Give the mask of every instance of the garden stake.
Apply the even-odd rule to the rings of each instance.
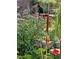
[[[48,11],[47,18],[47,22],[46,33],[47,31],[46,40],[46,59],[47,59],[47,42],[48,38],[47,38],[49,27],[49,3],[48,5]]]

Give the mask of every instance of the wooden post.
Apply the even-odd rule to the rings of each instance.
[[[46,59],[47,59],[47,49],[48,43],[47,39],[48,41],[48,37],[49,25],[49,3],[48,5],[48,9],[47,20],[46,33],[47,31],[46,38]]]
[[[48,32],[49,28],[49,15],[47,15],[47,25],[46,32]]]

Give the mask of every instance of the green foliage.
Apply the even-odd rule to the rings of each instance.
[[[40,54],[45,52],[45,49],[42,48],[38,48],[38,49],[34,51],[38,54]]]
[[[38,0],[39,2],[48,3],[56,3],[56,0],[47,0],[49,1],[45,0]]]
[[[43,29],[44,29],[44,25],[45,23],[43,19],[36,19],[36,18],[32,16],[28,16],[28,19],[26,20],[20,21],[17,29],[17,48],[18,50],[20,55],[24,55],[26,53],[24,52],[31,54],[34,52],[32,50],[36,49],[35,45],[35,41],[44,37],[45,35],[45,33]]]
[[[59,56],[57,56],[53,57],[55,56],[49,53],[49,52],[48,50],[47,52],[50,54],[48,54],[47,55],[47,56],[45,54],[46,50],[43,48],[37,47],[36,44],[37,40],[42,39],[43,39],[44,36],[45,38],[45,34],[46,34],[44,30],[45,21],[44,20],[40,18],[38,19],[30,15],[27,17],[27,19],[20,21],[19,20],[19,24],[17,28],[17,49],[19,52],[17,58],[18,59],[46,59],[46,58],[47,57],[47,59],[55,59],[59,59]],[[39,0],[44,3],[46,3],[42,5],[44,6],[41,6],[45,8],[43,8],[45,13],[46,12],[48,11],[48,3],[51,3],[52,1],[52,3],[56,9],[56,13],[54,19],[54,23],[52,23],[52,27],[49,27],[53,30],[49,30],[48,34],[50,38],[53,43],[53,45],[56,40],[56,36],[58,40],[59,38],[60,40],[61,34],[61,13],[59,5],[60,6],[59,4],[61,3],[57,0],[49,0],[51,1],[43,0]],[[37,0],[32,0],[32,2],[33,4],[37,2]]]
[[[24,57],[26,59],[32,59],[32,56],[28,54],[25,54]]]
[[[23,59],[25,57],[21,56],[19,56],[18,54],[17,59]]]
[[[55,34],[58,39],[62,38],[61,37],[61,12],[60,7],[56,9],[56,12],[54,20]]]
[[[49,56],[44,55],[44,59],[47,59],[45,58],[50,59],[54,59],[54,56],[52,55],[47,55]]]

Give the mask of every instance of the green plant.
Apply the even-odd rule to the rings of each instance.
[[[32,56],[28,54],[25,54],[24,57],[26,59],[32,59]]]
[[[44,30],[45,21],[41,18],[38,19],[30,15],[27,17],[28,18],[21,21],[19,21],[19,24],[17,28],[17,49],[19,53],[18,54],[17,59],[54,59],[54,55],[50,54],[49,50],[51,49],[47,49],[47,55],[46,53],[46,49],[45,49],[41,47],[37,47],[36,42],[39,40],[43,39],[45,37],[46,33]],[[59,2],[56,2],[56,4],[54,0],[54,3],[52,2],[56,9],[56,11],[54,19],[54,23],[52,23],[52,27],[49,27],[53,30],[49,30],[48,33],[47,33],[51,40],[53,44],[55,43],[56,39],[60,39],[61,35],[61,14],[59,4]],[[48,2],[45,0],[43,1],[46,1],[46,6],[45,4],[44,12],[48,12],[47,8],[48,10],[48,4],[47,6]],[[58,57],[56,54],[55,59],[59,59],[59,55]],[[35,3],[36,1],[36,0],[33,2]],[[51,1],[53,0],[49,0]]]
[[[61,37],[61,12],[60,7],[56,9],[56,11],[54,19],[54,23],[55,31],[55,35],[57,38],[58,39],[62,38]]]
[[[45,35],[44,28],[44,24],[45,24],[44,20],[40,18],[41,19],[36,19],[36,18],[32,16],[28,16],[28,18],[29,19],[20,21],[17,29],[17,50],[19,51],[19,55],[24,55],[25,53],[32,54],[35,52],[33,50],[37,49],[35,42],[36,44],[36,40],[42,39]]]
[[[23,56],[19,56],[18,54],[17,59],[24,59],[24,57]]]

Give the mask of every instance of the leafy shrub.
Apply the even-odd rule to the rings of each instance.
[[[19,55],[24,55],[26,53],[32,54],[34,52],[32,50],[36,49],[35,45],[35,41],[44,37],[45,33],[43,29],[44,29],[44,24],[45,24],[44,20],[40,18],[41,19],[36,19],[35,17],[31,16],[29,16],[27,20],[24,20],[20,21],[17,29],[17,50],[19,51]]]

